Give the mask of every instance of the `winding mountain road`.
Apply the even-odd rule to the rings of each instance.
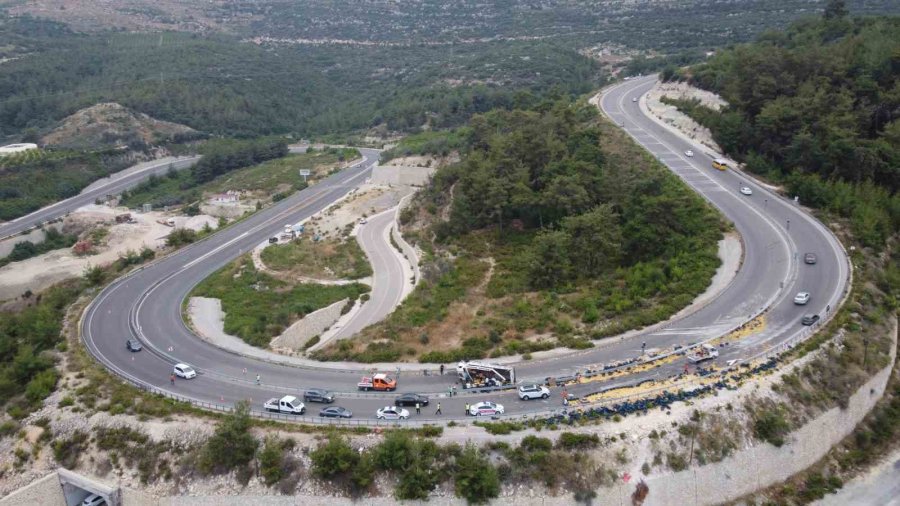
[[[359,393],[354,390],[360,374],[368,369],[401,370],[398,392],[425,392],[444,404],[442,420],[463,418],[463,403],[489,399],[505,404],[507,414],[526,414],[559,406],[558,400],[520,402],[513,392],[445,397],[454,377],[422,373],[422,365],[305,363],[289,365],[244,357],[221,349],[198,338],[186,327],[182,318],[182,302],[194,286],[216,270],[283,228],[283,223],[295,223],[330,205],[367,177],[379,154],[362,148],[365,160],[239,223],[149,265],[105,288],[88,308],[82,319],[82,335],[88,349],[104,366],[132,382],[158,392],[226,409],[238,400],[250,399],[256,411],[264,400],[275,395],[298,394],[312,386],[336,391],[338,404],[353,410],[357,419],[373,421],[375,408],[388,404],[392,395]],[[516,364],[518,378],[526,380],[565,375],[640,355],[642,342],[660,348],[697,342],[722,335],[765,311],[767,324],[764,330],[724,349],[718,361],[744,359],[796,338],[805,328],[800,325],[800,315],[811,311],[825,316],[826,307],[835,310],[849,282],[849,267],[845,253],[833,235],[794,203],[776,195],[737,171],[718,171],[711,168],[711,155],[646,116],[634,101],[654,85],[655,77],[624,82],[607,90],[600,100],[600,109],[654,155],[731,220],[744,241],[744,262],[732,282],[714,299],[689,314],[630,337],[603,340],[593,349]],[[176,361],[194,365],[200,373],[197,379],[169,384],[169,375]],[[124,340],[135,335],[145,343],[145,352],[133,354],[125,349]],[[792,303],[797,291],[811,291],[813,300],[805,308]],[[578,395],[598,390],[598,383],[569,386],[569,392]],[[816,252],[819,262],[812,266],[801,263],[803,252]],[[412,420],[422,422],[436,419],[430,410]],[[739,194],[742,184],[754,189],[752,197]],[[384,269],[373,261],[376,278]],[[683,156],[686,149],[694,149],[695,157]],[[261,386],[255,383],[256,374],[261,375]]]

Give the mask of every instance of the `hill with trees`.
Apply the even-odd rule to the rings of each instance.
[[[385,321],[364,331],[358,339],[344,340],[318,353],[317,358],[386,361],[416,355],[422,362],[440,362],[532,352],[560,346],[585,349],[598,339],[665,319],[690,303],[706,287],[719,264],[716,247],[724,228],[718,213],[588,104],[562,99],[544,102],[530,110],[499,110],[474,117],[466,128],[447,135],[448,142],[441,142],[431,133],[404,141],[396,150],[446,149],[447,145],[463,142],[461,163],[437,170],[431,183],[401,216],[405,235],[426,252],[422,279],[412,295]]]
[[[842,1],[831,1],[822,18],[801,21],[784,32],[765,33],[756,43],[740,45],[716,55],[706,63],[671,75],[720,94],[731,105],[719,114],[694,103],[676,103],[680,108],[711,129],[715,139],[730,155],[746,163],[747,169],[784,183],[804,203],[826,209],[851,219],[859,239],[868,246],[880,246],[900,228],[900,91],[900,17],[850,18]]]

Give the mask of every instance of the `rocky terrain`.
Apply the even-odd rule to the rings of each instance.
[[[74,149],[84,149],[113,148],[123,146],[134,148],[156,145],[166,141],[196,137],[198,132],[187,126],[155,119],[145,114],[133,111],[117,103],[101,103],[81,110],[64,119],[51,131],[40,139],[41,145]]]

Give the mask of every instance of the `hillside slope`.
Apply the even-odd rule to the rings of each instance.
[[[41,138],[41,145],[63,148],[88,150],[126,146],[135,150],[169,141],[185,140],[200,135],[197,131],[189,127],[175,123],[155,119],[145,114],[133,111],[117,103],[110,102],[98,104],[78,111],[60,121],[53,130]]]

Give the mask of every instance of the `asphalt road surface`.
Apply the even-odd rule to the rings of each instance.
[[[64,215],[81,207],[95,202],[97,198],[117,194],[136,185],[153,174],[164,174],[171,166],[178,170],[190,167],[199,160],[199,156],[181,157],[174,161],[167,161],[156,163],[151,163],[141,169],[120,177],[113,174],[110,180],[78,195],[45,207],[32,213],[8,222],[0,224],[0,239],[15,235],[41,224]]]
[[[349,338],[370,324],[380,321],[393,311],[402,299],[404,280],[403,266],[388,237],[396,216],[396,210],[392,209],[368,218],[366,224],[359,226],[358,239],[373,268],[372,287],[369,300],[359,310],[331,339],[336,340]]]
[[[654,77],[625,82],[607,91],[601,99],[602,110],[702,196],[723,212],[743,238],[744,260],[735,278],[719,296],[696,311],[658,328],[623,339],[612,338],[599,342],[596,348],[553,358],[515,364],[519,380],[541,380],[640,355],[642,342],[650,348],[664,348],[717,337],[767,309],[765,330],[723,349],[717,363],[748,357],[792,338],[803,328],[799,320],[804,313],[826,314],[826,307],[836,308],[848,281],[848,262],[838,242],[822,225],[805,214],[794,202],[781,198],[734,170],[720,171],[711,168],[711,156],[643,115],[635,99],[652,87]],[[330,365],[304,367],[270,363],[232,354],[197,338],[182,322],[181,304],[192,288],[211,273],[283,228],[327,207],[367,177],[378,153],[362,149],[365,160],[231,227],[156,262],[106,288],[86,311],[81,329],[88,349],[107,367],[134,382],[190,400],[226,406],[247,398],[256,411],[268,397],[301,393],[304,388],[321,387],[337,392],[338,404],[353,410],[355,419],[373,419],[375,409],[389,403],[393,394],[357,393],[355,386],[362,372],[372,367],[361,363],[340,368]],[[504,404],[507,414],[522,415],[561,406],[557,391],[549,400],[520,402],[514,393],[467,394],[446,398],[453,376],[423,375],[420,370],[400,373],[398,392],[423,392],[433,397],[432,406],[413,420],[463,418],[463,404],[488,399]],[[169,384],[169,375],[175,362],[191,363],[200,373],[196,379]],[[145,344],[145,351],[133,354],[125,350],[125,339],[137,335]],[[792,299],[797,291],[810,291],[813,297],[807,306],[795,306]],[[597,383],[569,386],[570,394],[580,395],[598,390]],[[816,252],[819,263],[811,266],[802,263],[803,252]],[[668,374],[684,364],[675,363],[646,375]],[[738,190],[743,185],[753,188],[753,196],[743,196]],[[441,417],[433,415],[436,401],[443,403]],[[695,157],[684,156],[686,149],[694,149]],[[381,365],[380,370],[393,371],[393,365]],[[310,406],[313,417],[319,406]],[[618,379],[617,384],[633,380]]]

